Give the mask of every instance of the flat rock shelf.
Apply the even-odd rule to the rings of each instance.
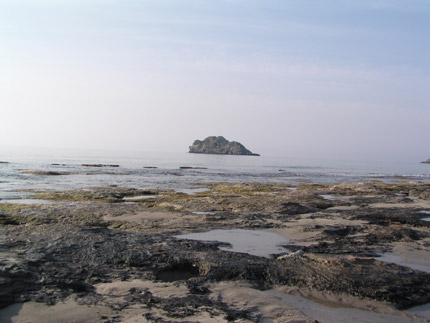
[[[294,186],[278,183],[199,183],[197,191],[183,192],[159,188],[145,189],[110,186],[70,190],[32,190],[30,198],[38,203],[0,203],[0,320],[57,322],[62,313],[74,313],[73,320],[101,322],[134,321],[157,321],[246,322],[284,320],[310,322],[331,320],[335,312],[319,317],[324,308],[309,302],[309,298],[332,308],[351,308],[339,311],[339,315],[353,314],[359,322],[370,318],[390,322],[418,322],[428,320],[428,305],[430,298],[430,224],[427,220],[430,207],[430,183],[404,181],[392,184],[376,181],[354,183],[316,184],[307,182]]]

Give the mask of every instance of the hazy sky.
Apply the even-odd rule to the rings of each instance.
[[[266,155],[272,155],[375,159],[379,158],[424,159],[430,155],[430,0],[363,0],[357,1],[303,0],[56,0],[0,0],[0,146],[26,146],[116,149],[151,151],[186,151],[193,141],[211,135],[224,135],[227,139],[240,141],[251,150]]]

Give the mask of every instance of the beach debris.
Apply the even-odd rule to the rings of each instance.
[[[283,260],[291,258],[296,258],[301,256],[305,253],[304,252],[303,250],[297,250],[297,251],[290,253],[279,256],[275,259],[279,260]]]

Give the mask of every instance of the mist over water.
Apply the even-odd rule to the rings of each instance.
[[[270,157],[212,155],[181,153],[148,153],[142,152],[41,150],[35,151],[12,149],[3,149],[0,154],[0,161],[9,162],[0,164],[0,199],[23,198],[29,194],[18,191],[32,189],[36,190],[57,189],[62,190],[115,185],[122,187],[172,189],[191,193],[196,189],[201,189],[203,183],[212,182],[275,182],[296,185],[304,181],[323,183],[350,182],[368,180],[396,181],[401,179],[430,181],[430,165],[417,162],[374,162],[344,161]],[[66,174],[57,176],[22,173],[27,170],[53,171]],[[119,165],[121,167],[85,167],[81,164]],[[184,166],[192,169],[179,169]]]

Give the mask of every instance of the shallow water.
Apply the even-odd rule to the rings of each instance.
[[[422,210],[423,211],[419,211],[419,213],[426,214],[430,214],[430,211]]]
[[[244,253],[262,257],[270,258],[270,255],[288,252],[288,250],[280,246],[288,242],[288,239],[284,236],[271,232],[252,230],[233,229],[231,230],[214,230],[206,232],[181,235],[175,236],[177,238],[204,241],[214,241],[223,242],[231,244],[231,247],[220,247],[221,250],[233,252]]]
[[[29,205],[38,204],[52,204],[56,202],[51,200],[35,199],[2,199],[1,201],[0,199],[0,204],[25,204]]]
[[[1,160],[9,161],[9,164],[0,164],[0,198],[18,198],[20,190],[32,189],[37,190],[63,190],[105,186],[114,184],[120,187],[169,189],[190,194],[201,192],[205,189],[196,187],[194,183],[229,182],[275,182],[292,185],[304,182],[324,183],[353,182],[374,179],[385,181],[398,181],[400,175],[419,180],[430,180],[430,167],[413,161],[404,163],[341,161],[329,160],[301,159],[261,156],[262,157],[244,156],[214,155],[179,153],[156,153],[103,151],[31,150],[1,149],[0,154]],[[50,176],[34,174],[22,174],[21,169],[63,172],[70,174],[62,176]],[[82,164],[119,164],[119,168],[107,167],[94,168],[81,166]],[[179,170],[181,165],[188,165],[205,169]],[[155,169],[143,168],[148,165],[154,165]]]
[[[417,270],[425,272],[430,273],[430,262],[427,263],[429,264],[423,263],[413,262],[409,261],[400,255],[395,253],[385,253],[378,257],[374,259],[385,262],[392,263],[411,268],[415,270]]]
[[[141,195],[141,196],[125,197],[124,196],[123,200],[128,201],[132,201],[146,199],[155,198],[158,196],[156,195]]]
[[[413,314],[421,317],[415,319],[411,318],[407,318],[395,315],[377,313],[353,308],[339,307],[332,307],[326,306],[299,296],[285,294],[274,290],[270,290],[265,293],[276,297],[290,306],[296,308],[304,314],[312,319],[314,319],[321,323],[330,323],[334,322],[339,323],[349,323],[353,322],[368,323],[376,323],[374,322],[388,323],[425,322],[421,318],[426,314],[419,310],[408,314]]]
[[[425,221],[430,222],[430,217],[426,218],[422,218],[421,220]]]
[[[177,188],[179,189],[174,189],[175,192],[180,193],[184,193],[190,195],[203,192],[208,191],[208,188]]]
[[[404,312],[417,315],[426,319],[426,322],[430,322],[430,304],[424,304],[426,305],[417,306],[407,310]]]
[[[332,195],[320,194],[322,195],[318,195],[321,197],[326,200],[333,201],[345,201],[345,199],[343,199],[343,198]]]

